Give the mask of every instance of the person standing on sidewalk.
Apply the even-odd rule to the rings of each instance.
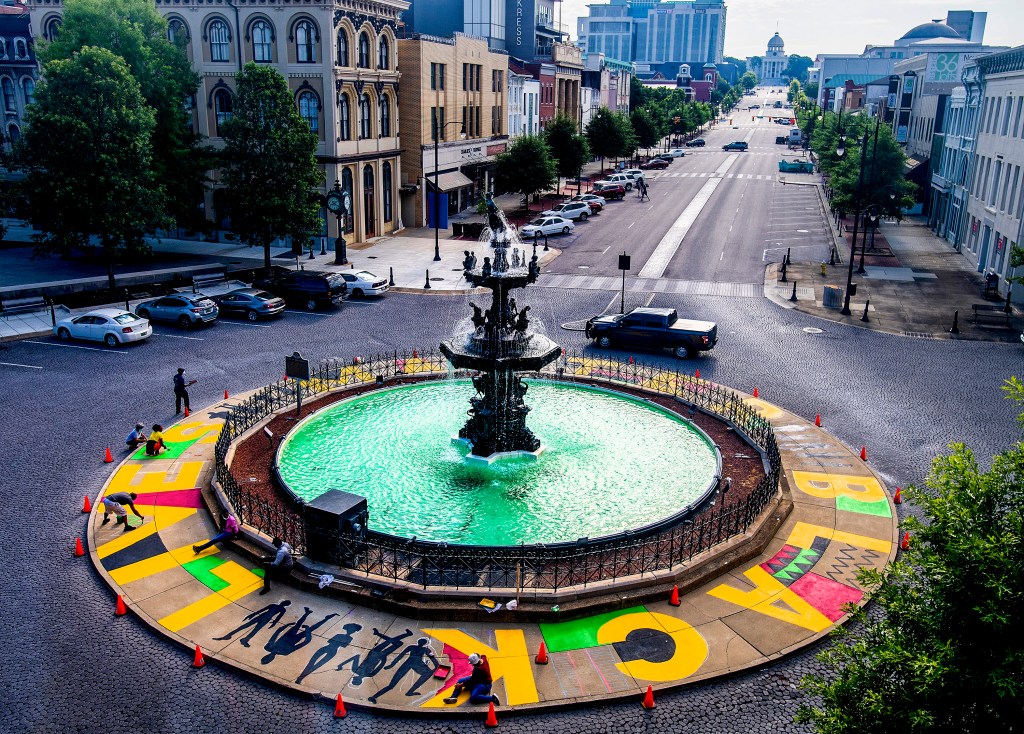
[[[182,401],[186,410],[190,410],[189,395],[186,388],[194,384],[198,381],[194,380],[186,382],[183,374],[186,369],[179,367],[176,374],[173,379],[174,387],[176,415],[181,413]]]
[[[263,557],[264,571],[264,585],[260,593],[262,595],[268,593],[271,589],[270,582],[272,577],[279,579],[287,578],[293,566],[292,547],[280,538],[275,536],[272,541],[273,546],[277,549],[276,554],[273,558]]]

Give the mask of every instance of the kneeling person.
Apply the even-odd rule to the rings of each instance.
[[[112,512],[116,518],[116,524],[124,523],[124,532],[135,530],[128,522],[125,506],[129,507],[136,516],[143,520],[145,519],[137,510],[134,504],[137,494],[133,492],[129,493],[125,492],[117,492],[103,497],[103,503],[104,511],[102,524],[109,523],[109,516]]]
[[[470,694],[469,702],[474,704],[499,703],[498,697],[491,694],[492,678],[488,662],[486,656],[482,656],[476,653],[471,653],[468,658],[469,663],[473,666],[471,674],[459,679],[451,692],[451,696],[444,699],[445,703],[451,704],[456,703],[463,690],[468,690]]]

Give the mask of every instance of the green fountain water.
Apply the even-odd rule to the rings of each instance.
[[[508,545],[573,541],[583,537],[594,538],[649,524],[694,504],[715,476],[716,457],[709,439],[673,413],[621,394],[544,381],[529,381],[530,425],[545,447],[539,458],[508,459],[488,466],[466,461],[467,447],[451,441],[465,421],[466,406],[475,389],[468,380],[418,384],[368,393],[323,409],[301,423],[283,443],[278,457],[281,477],[297,495],[308,501],[333,488],[367,497],[370,529],[396,535],[461,544]]]

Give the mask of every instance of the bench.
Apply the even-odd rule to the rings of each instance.
[[[29,298],[13,299],[6,302],[0,301],[0,316],[5,318],[16,315],[35,312],[45,310],[49,308],[52,303],[44,296],[38,296]]]
[[[1010,313],[1006,311],[1004,306],[999,306],[988,304],[972,304],[972,309],[974,313],[974,323],[978,323],[978,318],[986,318],[1003,321],[1005,327],[1009,327]]]

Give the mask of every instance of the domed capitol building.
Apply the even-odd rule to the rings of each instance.
[[[747,57],[747,67],[756,74],[760,83],[768,85],[782,85],[788,82],[784,75],[788,66],[788,57],[784,50],[784,42],[777,31],[772,38],[768,41],[766,53],[762,56]]]

